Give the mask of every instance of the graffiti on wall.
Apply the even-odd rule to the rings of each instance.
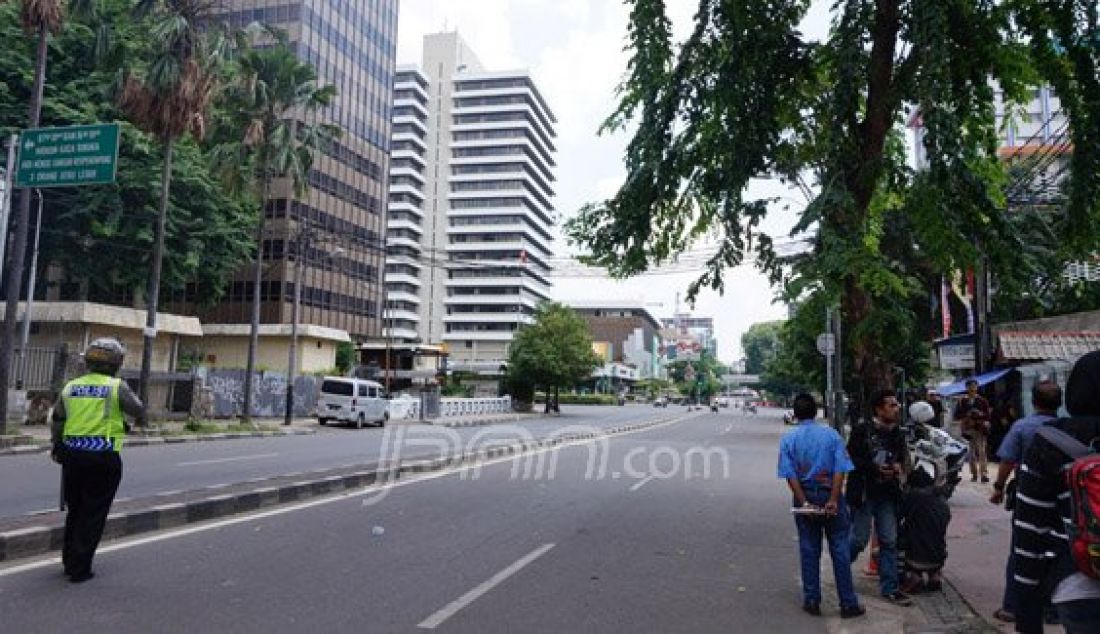
[[[240,415],[243,404],[245,370],[225,369],[223,370],[208,370],[205,377],[206,385],[211,391],[213,398],[213,415],[218,418],[234,417]],[[254,372],[253,389],[252,417],[282,417],[285,411],[286,393],[286,375],[274,372]],[[296,376],[294,383],[294,417],[307,417],[313,414],[321,378],[313,376]]]

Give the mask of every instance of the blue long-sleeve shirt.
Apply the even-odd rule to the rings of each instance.
[[[843,439],[833,428],[813,420],[801,420],[797,427],[787,432],[782,438],[779,452],[777,474],[780,479],[797,478],[804,487],[811,486],[830,487],[835,473],[847,473],[853,470],[854,466],[848,455]]]

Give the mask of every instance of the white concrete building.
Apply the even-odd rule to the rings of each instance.
[[[385,271],[387,302],[385,313],[384,335],[398,342],[418,342],[421,336],[422,276],[424,255],[422,247],[425,214],[424,195],[428,127],[428,80],[416,68],[398,67],[395,79],[388,210],[386,238],[387,249]]]
[[[506,358],[508,346],[517,327],[531,322],[536,305],[549,298],[554,215],[555,117],[527,72],[488,72],[456,32],[426,35],[420,80],[412,69],[398,73],[397,104],[408,107],[394,113],[394,162],[411,171],[391,174],[390,221],[388,236],[387,282],[393,337],[447,345],[452,369],[496,372]],[[411,217],[394,224],[397,205],[410,214],[421,213],[419,226],[413,227]],[[424,168],[416,171],[418,147]],[[420,96],[427,96],[426,114],[423,110]],[[411,297],[412,286],[418,288],[417,299]],[[418,208],[412,200],[423,195]],[[419,259],[418,267],[406,259]]]

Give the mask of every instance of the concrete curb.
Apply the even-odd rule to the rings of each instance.
[[[165,503],[109,515],[104,532],[104,539],[115,539],[253,511],[322,496],[361,489],[379,482],[393,482],[405,477],[465,465],[472,466],[486,460],[548,448],[571,442],[611,436],[650,428],[676,420],[681,417],[670,417],[648,422],[620,426],[597,433],[572,433],[531,441],[491,447],[451,457],[413,460],[386,468],[351,467],[349,471],[336,474],[321,472],[312,477],[307,473],[299,480],[277,486],[264,485],[268,480],[256,480],[257,487],[240,493],[214,495],[200,499],[176,503]],[[64,528],[62,520],[49,525],[33,526],[0,533],[0,562],[40,555],[62,549]]]
[[[433,421],[428,423],[434,426],[448,427],[452,428],[482,426],[512,422],[529,418],[535,418],[536,416],[528,414],[517,414],[515,415],[508,415],[493,419],[478,419],[458,421],[451,421],[449,422],[444,419],[437,419],[438,422]]]
[[[317,434],[316,430],[306,429],[295,429],[283,431],[218,433],[205,435],[192,435],[126,438],[124,448],[195,442],[200,442],[254,438],[308,435]],[[0,456],[29,454],[47,452],[50,448],[50,443],[39,443],[41,444],[23,445],[0,450]]]

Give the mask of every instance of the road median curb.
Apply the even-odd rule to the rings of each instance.
[[[670,417],[636,424],[621,426],[598,433],[572,433],[487,448],[480,448],[449,457],[412,457],[394,466],[358,465],[332,470],[279,476],[228,485],[241,490],[205,496],[198,490],[181,492],[182,501],[167,501],[159,496],[126,501],[128,508],[109,514],[104,532],[104,540],[115,539],[241,514],[329,495],[357,490],[381,483],[393,483],[403,478],[463,466],[475,466],[484,461],[552,448],[569,443],[607,437],[646,429],[678,420],[683,417]],[[35,517],[36,524],[0,531],[0,562],[41,555],[60,550],[63,544],[64,512],[56,511],[49,514]],[[0,520],[25,520],[31,516],[17,516]]]
[[[126,448],[149,446],[158,446],[168,444],[179,444],[186,443],[273,437],[312,435],[316,434],[316,430],[308,429],[294,429],[289,430],[246,432],[216,433],[212,434],[146,437],[139,436],[126,438],[124,442]],[[33,444],[21,445],[0,449],[0,456],[40,453],[48,451],[51,446],[48,442],[37,442]]]

